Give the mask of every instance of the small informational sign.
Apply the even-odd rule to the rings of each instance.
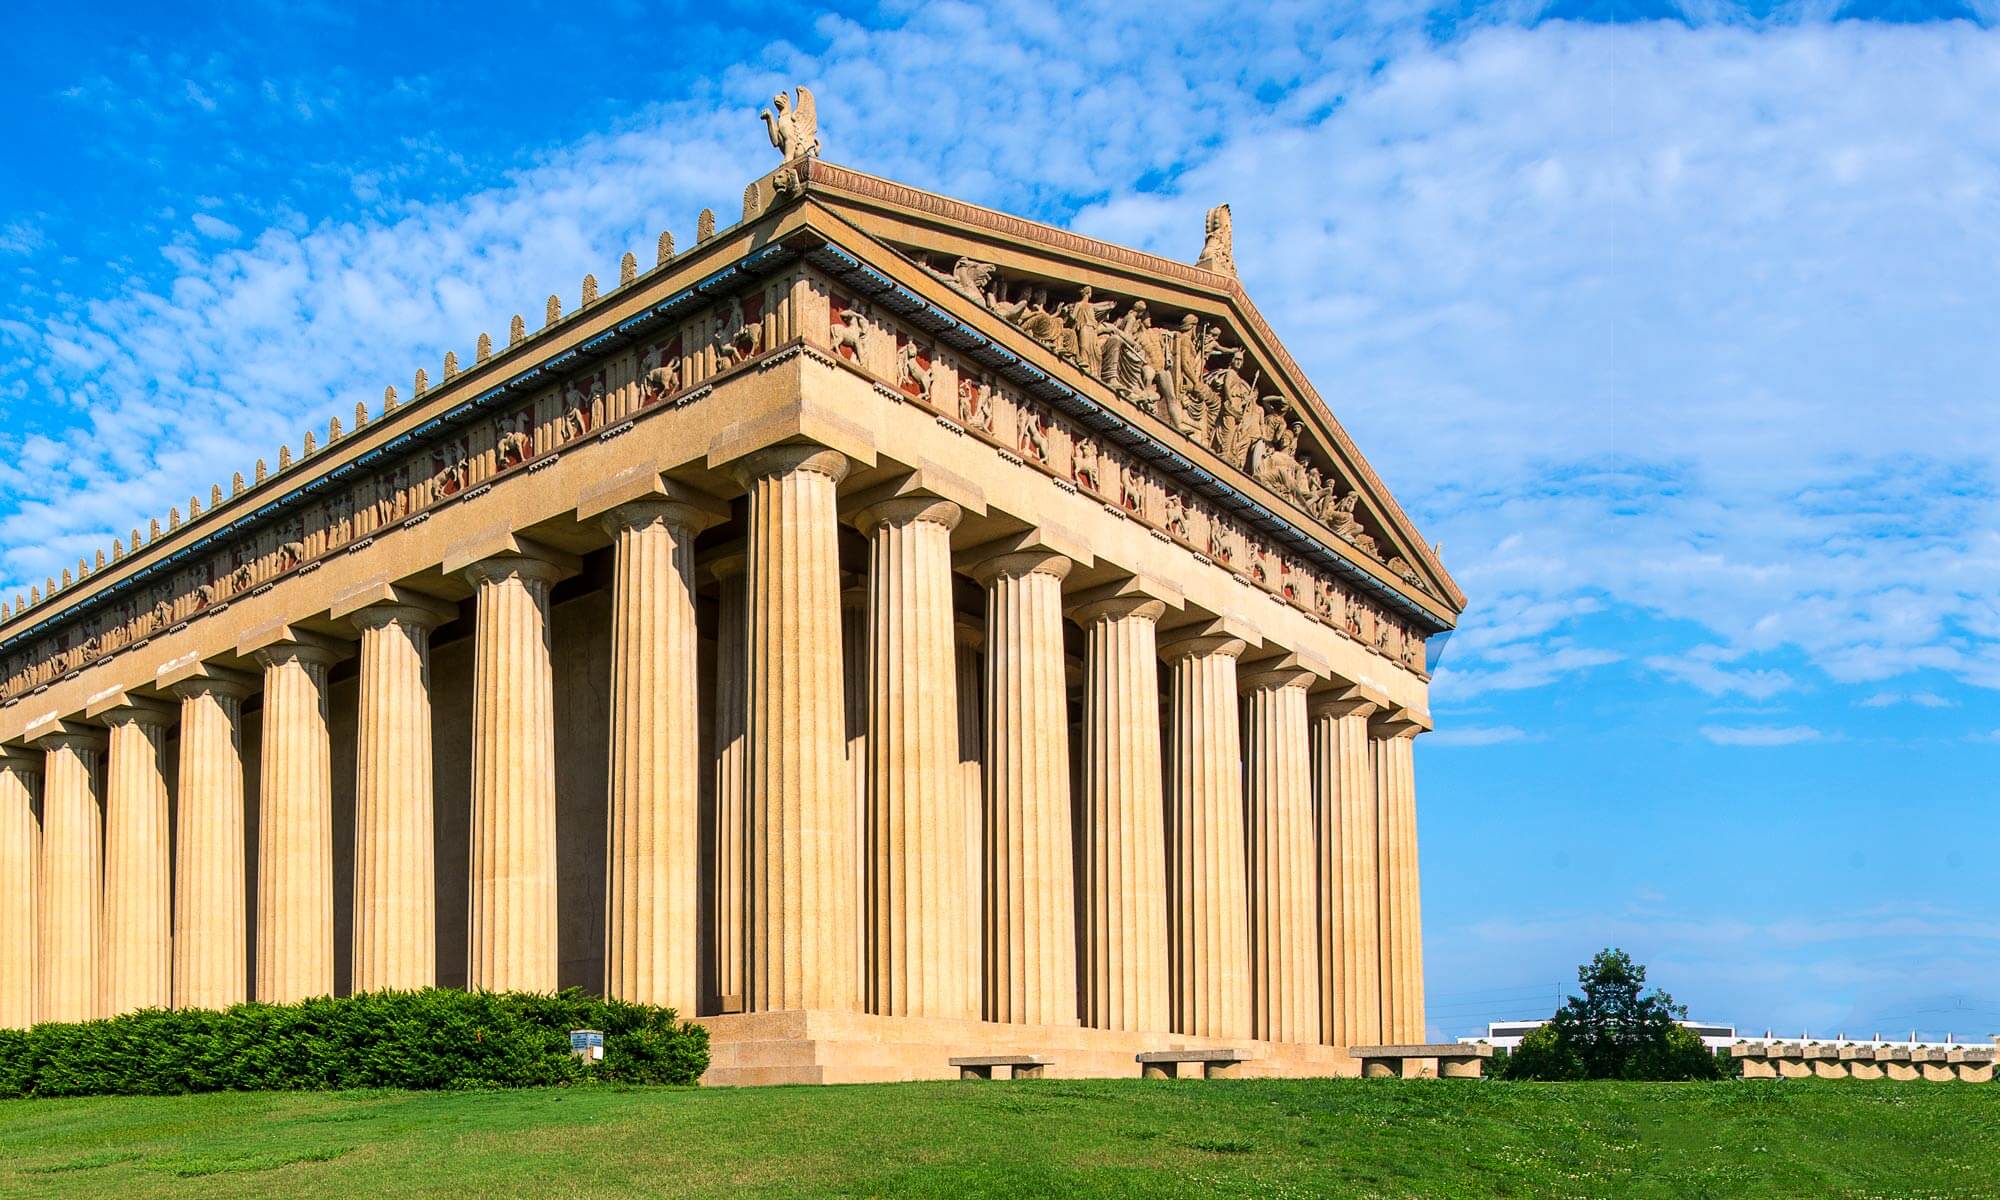
[[[604,1034],[599,1030],[572,1030],[569,1035],[572,1054],[591,1062],[603,1061],[604,1053]]]

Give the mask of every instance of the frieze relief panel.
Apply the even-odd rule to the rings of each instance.
[[[1096,294],[1088,284],[1075,289],[1034,279],[1007,279],[994,264],[961,256],[943,270],[922,251],[909,250],[912,259],[947,286],[998,315],[1053,352],[1100,380],[1122,399],[1163,422],[1289,500],[1337,536],[1384,564],[1394,574],[1427,593],[1431,590],[1411,564],[1399,556],[1387,556],[1360,516],[1359,492],[1310,447],[1294,403],[1267,390],[1260,371],[1248,367],[1245,349],[1225,343],[1222,330],[1191,312],[1162,322],[1145,301]],[[1226,206],[1210,222],[1227,222]]]
[[[802,274],[794,272],[728,298],[625,354],[603,361],[500,413],[468,426],[367,476],[345,490],[312,502],[166,578],[126,595],[93,615],[9,654],[0,663],[0,704],[8,703],[274,583],[281,577],[313,570],[323,558],[370,543],[406,523],[424,520],[440,503],[473,501],[496,479],[552,461],[548,456],[582,439],[601,435],[639,412],[684,396],[709,380],[794,337],[794,296],[805,293]],[[280,472],[297,468],[301,484],[314,476],[310,438],[307,454],[294,465],[288,451],[280,456]],[[385,414],[395,408],[393,388],[385,401]],[[177,509],[170,528],[180,527]]]
[[[719,302],[632,349],[596,364],[367,476],[25,648],[0,661],[0,703],[8,703],[274,583],[423,519],[441,504],[470,502],[511,472],[538,469],[571,443],[607,434],[643,410],[693,395],[712,378],[799,337],[872,377],[884,391],[933,411],[948,424],[1146,526],[1157,535],[1228,569],[1413,672],[1423,673],[1424,639],[1410,625],[1348,585],[1269,545],[1245,526],[1142,464],[810,271],[800,270]],[[1031,335],[1082,361],[1095,357],[1100,375],[1145,408],[1219,445],[1236,447],[1259,479],[1295,479],[1318,496],[1335,490],[1330,475],[1300,461],[1294,430],[1271,411],[1254,430],[1248,423],[1255,387],[1240,376],[1241,350],[1223,350],[1214,330],[1188,325],[1164,332],[1149,324],[1142,301],[1113,319],[1116,302],[1081,294],[1061,317],[1040,286],[1011,293],[973,263],[961,282],[1002,295],[1003,313]],[[1326,503],[1333,531],[1372,553],[1373,542],[1354,519],[1352,490]],[[311,479],[312,451],[295,464],[282,455],[279,466]],[[1188,347],[1217,366],[1200,375],[1190,364]]]
[[[874,378],[885,392],[930,409],[954,428],[988,443],[1003,455],[1043,470],[1060,486],[1090,496],[1207,561],[1219,564],[1414,673],[1423,674],[1425,639],[1410,624],[1344,582],[1275,547],[1245,525],[1117,447],[1105,443],[981,369],[875,311],[865,301],[814,274],[819,300],[800,302],[801,314],[823,302],[826,312],[824,349]]]

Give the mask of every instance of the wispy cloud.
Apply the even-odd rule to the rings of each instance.
[[[1426,737],[1425,744],[1432,747],[1482,747],[1540,739],[1513,725],[1481,726],[1456,725],[1447,727]]]
[[[1807,726],[1797,725],[1779,727],[1771,726],[1728,726],[1706,725],[1700,728],[1701,736],[1716,745],[1742,747],[1779,747],[1820,740],[1823,735],[1817,730]]]

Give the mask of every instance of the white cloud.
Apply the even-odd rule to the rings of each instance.
[[[1474,604],[1436,682],[1440,700],[1553,685],[1626,657],[1616,616],[1636,610],[1685,626],[1698,650],[1649,654],[1646,666],[1709,694],[1762,699],[1805,685],[1779,657],[1857,686],[1928,668],[1979,687],[2000,684],[2000,481],[1986,448],[2000,443],[2000,363],[1986,349],[2000,296],[2000,124],[2000,60],[1994,35],[1964,23],[1904,28],[1854,22],[1761,29],[1659,25],[1491,28],[1439,47],[1412,33],[1413,9],[1386,26],[1322,8],[1194,8],[1169,24],[1117,6],[1028,4],[988,12],[928,6],[886,32],[826,17],[816,58],[780,44],[694,99],[635,114],[626,129],[554,149],[502,186],[447,204],[398,203],[393,176],[355,184],[394,219],[273,225],[232,246],[175,246],[167,285],[87,299],[44,321],[33,343],[46,403],[78,413],[71,434],[0,444],[0,579],[38,577],[395,382],[559,291],[713,204],[768,165],[753,106],[782,82],[804,77],[820,91],[829,157],[987,204],[1073,217],[1081,229],[1191,259],[1207,204],[1231,200],[1245,284],[1429,537],[1444,539]],[[202,95],[225,100],[246,88],[201,74]],[[989,83],[967,85],[962,63],[979,62]]]
[[[1537,740],[1518,727],[1511,725],[1491,726],[1451,726],[1429,735],[1423,740],[1427,746],[1446,747],[1483,747],[1525,741]]]
[[[1780,727],[1766,726],[1727,726],[1705,725],[1699,731],[1705,739],[1717,745],[1741,747],[1776,747],[1820,740],[1823,734],[1810,727],[1797,725]]]
[[[204,236],[218,240],[233,241],[241,237],[241,230],[228,222],[205,213],[195,213],[190,220],[196,230]]]

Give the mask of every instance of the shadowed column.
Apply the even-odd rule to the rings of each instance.
[[[246,1000],[245,778],[241,744],[241,703],[250,690],[249,678],[230,673],[211,671],[173,684],[171,689],[181,700],[174,911],[174,1003],[177,1008],[223,1009]]]
[[[973,996],[980,996],[983,965],[984,894],[983,883],[984,842],[983,717],[984,696],[983,653],[984,625],[975,618],[955,613],[955,670],[958,728],[958,760],[962,792],[958,810],[963,846],[964,879],[961,888],[961,943],[965,956],[963,969]]]
[[[1341,1048],[1383,1044],[1378,903],[1376,812],[1373,771],[1370,764],[1368,721],[1377,706],[1364,699],[1345,696],[1316,701],[1312,706],[1316,820],[1319,881],[1322,1041]]]
[[[109,731],[105,793],[105,837],[103,982],[104,1014],[110,1016],[143,1009],[168,1007],[172,1001],[172,921],[169,801],[163,761],[166,732],[173,719],[172,708],[157,703],[134,701],[109,710],[101,716]]]
[[[264,669],[261,765],[259,797],[256,998],[263,1002],[286,1003],[333,993],[333,903],[331,759],[327,692],[329,668],[344,651],[332,644],[300,635],[254,649],[253,657]]]
[[[708,568],[719,584],[714,696],[715,748],[711,858],[711,938],[718,1012],[742,1011],[745,988],[745,766],[747,666],[745,573],[746,557],[738,551],[714,558]]]
[[[835,486],[848,470],[844,455],[812,445],[785,445],[754,453],[735,466],[738,479],[749,490],[748,679],[746,762],[748,862],[746,1006],[750,1010],[816,1009],[853,1010],[857,1005],[856,893],[852,843],[854,791],[846,759]]]
[[[957,505],[940,499],[912,496],[878,502],[857,513],[856,524],[870,540],[868,678],[867,905],[869,1011],[890,1015],[967,1018],[977,1015],[963,940],[963,789],[959,761],[950,533],[962,516]]]
[[[25,1029],[34,1023],[39,1001],[39,884],[40,824],[38,795],[42,768],[41,755],[0,747],[0,929],[12,931],[0,939],[0,1028]]]
[[[1075,611],[1086,632],[1082,813],[1082,994],[1084,1023],[1098,1028],[1164,1032],[1170,1020],[1163,779],[1156,624],[1166,605],[1142,595],[1126,595],[1093,601]]]
[[[705,509],[662,497],[627,502],[606,515],[603,524],[614,540],[611,722],[607,846],[606,995],[618,999],[670,1007],[691,1016],[698,1004],[700,782],[697,637],[694,589],[693,541],[698,531],[718,519]]]
[[[468,986],[473,990],[553,992],[558,984],[557,883],[553,687],[548,595],[564,568],[547,558],[510,553],[471,563],[464,572],[477,589],[477,627],[474,658]]]
[[[455,616],[455,607],[412,593],[369,605],[348,616],[360,633],[355,800],[352,989],[355,993],[426,988],[436,984],[434,781],[430,648],[431,630]]]
[[[1371,731],[1378,814],[1383,978],[1383,1036],[1387,1042],[1418,1043],[1425,1040],[1420,911],[1412,750],[1414,737],[1423,726],[1394,714],[1375,719]]]
[[[94,731],[68,728],[35,739],[45,754],[41,857],[42,907],[40,996],[36,1020],[70,1022],[90,1020],[102,1015],[99,988],[102,870],[102,826],[96,775],[104,739]]]
[[[987,1020],[1033,1024],[1077,1024],[1074,889],[1071,837],[1071,786],[1061,586],[1072,560],[1054,552],[1028,551],[1000,555],[977,564],[972,573],[987,586],[987,665],[985,767],[985,1016]]]
[[[1172,666],[1171,760],[1167,775],[1168,892],[1174,1031],[1191,1035],[1238,1038],[1251,1036],[1247,906],[1237,659],[1246,647],[1244,641],[1225,636],[1197,636],[1177,640],[1162,649]]]
[[[1314,677],[1309,671],[1279,667],[1246,676],[1246,843],[1249,878],[1253,1035],[1266,1040],[1317,1043],[1320,1037],[1318,930],[1306,691]]]

